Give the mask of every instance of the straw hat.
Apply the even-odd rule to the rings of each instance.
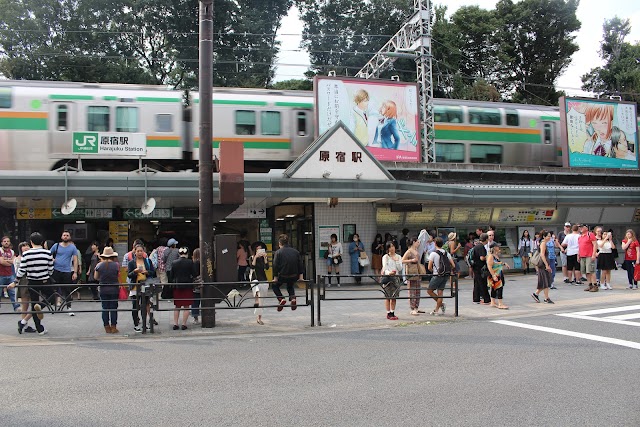
[[[102,258],[107,258],[118,257],[118,256],[117,252],[114,252],[112,247],[105,247],[102,254],[99,256]]]
[[[448,234],[448,241],[452,241],[456,239],[457,238],[457,234],[454,232],[452,232]]]

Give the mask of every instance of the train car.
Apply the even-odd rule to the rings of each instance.
[[[158,86],[61,82],[0,81],[0,169],[52,170],[78,158],[72,151],[73,132],[108,132],[143,134],[146,139],[147,153],[144,159],[160,171],[195,168],[198,161],[199,97],[197,92],[185,93]],[[443,163],[481,163],[532,166],[562,166],[558,107],[540,106],[443,99],[436,99],[434,109],[436,144],[436,161]],[[213,137],[214,155],[222,139],[244,144],[248,171],[284,167],[299,156],[315,137],[312,92],[251,89],[215,88],[213,98]],[[90,170],[131,170],[137,166],[137,159],[127,156],[110,156],[82,155],[83,168]]]

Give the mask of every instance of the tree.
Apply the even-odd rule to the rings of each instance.
[[[502,41],[498,54],[498,59],[502,65],[502,78],[507,84],[502,90],[513,92],[513,100],[518,102],[557,105],[560,93],[555,90],[555,82],[570,63],[571,57],[578,49],[575,39],[575,32],[579,30],[581,25],[576,15],[579,0],[523,0],[514,4],[512,0],[500,0],[496,6],[496,15],[500,21],[500,28],[497,34],[498,39]]]
[[[594,92],[600,95],[616,95],[627,101],[640,102],[640,43],[633,44],[625,42],[625,38],[630,34],[631,28],[629,20],[616,17],[605,21],[603,27],[603,38],[601,42],[600,56],[605,62],[604,66],[591,69],[589,73],[582,76],[582,89]]]
[[[288,80],[277,82],[271,85],[272,88],[278,90],[304,90],[309,91],[313,90],[313,82],[308,79],[292,79]]]

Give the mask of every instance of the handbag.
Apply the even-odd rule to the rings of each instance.
[[[365,267],[371,264],[368,258],[367,257],[363,258],[361,256],[358,260],[359,264],[361,267]]]
[[[541,261],[541,255],[539,250],[537,248],[532,254],[530,258],[530,262],[535,266],[540,266]]]
[[[418,265],[418,271],[420,275],[426,275],[426,268],[424,264],[420,263]]]
[[[333,258],[333,263],[336,264],[341,264],[343,262],[342,257],[343,256],[339,255]]]
[[[118,299],[122,301],[127,300],[129,299],[129,295],[125,286],[120,286],[119,288]]]
[[[161,296],[162,299],[165,300],[173,299],[174,297],[174,289],[175,289],[174,285],[164,285],[162,289]]]
[[[636,281],[640,281],[640,264],[636,264],[634,267],[634,280]]]

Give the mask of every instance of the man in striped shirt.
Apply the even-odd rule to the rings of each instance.
[[[32,305],[32,311],[36,312],[33,317],[35,323],[37,332],[42,336],[48,332],[40,322],[43,316],[39,302],[40,298],[40,294],[47,295],[50,290],[44,285],[48,285],[50,281],[50,277],[53,273],[53,258],[50,251],[43,248],[44,237],[39,233],[35,232],[30,235],[31,248],[22,254],[20,265],[16,274],[16,282],[26,275],[28,283]]]

